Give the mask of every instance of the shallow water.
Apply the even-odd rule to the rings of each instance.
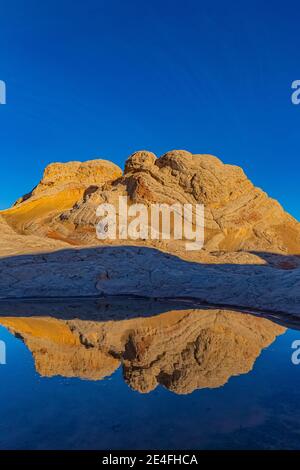
[[[300,338],[300,331],[248,314],[217,309],[192,309],[188,307],[166,305],[152,309],[146,316],[147,306],[126,306],[122,320],[122,307],[105,306],[105,314],[78,304],[67,309],[42,305],[24,305],[0,307],[0,339],[6,346],[6,364],[0,365],[0,449],[276,449],[300,449],[300,365],[294,365],[291,359],[293,354],[292,343]],[[85,318],[83,311],[90,312]]]

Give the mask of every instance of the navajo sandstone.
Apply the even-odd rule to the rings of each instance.
[[[282,209],[280,204],[250,182],[241,168],[223,163],[217,158],[210,155],[193,155],[186,151],[174,150],[158,158],[153,153],[145,151],[136,152],[127,160],[124,173],[113,163],[103,160],[51,164],[46,169],[42,180],[30,193],[19,199],[13,207],[0,213],[1,297],[48,295],[72,295],[79,286],[79,295],[144,294],[150,296],[177,296],[197,297],[204,301],[221,303],[222,295],[229,305],[241,305],[251,308],[274,308],[274,299],[280,303],[278,310],[299,313],[299,284],[300,224]],[[105,242],[96,239],[96,207],[105,201],[116,205],[119,196],[127,196],[129,203],[192,203],[202,203],[205,207],[205,246],[200,252],[185,251],[185,241],[150,240]],[[31,254],[20,258],[11,257],[20,254]],[[122,249],[121,244],[130,245]]]

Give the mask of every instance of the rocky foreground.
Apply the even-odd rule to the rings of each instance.
[[[50,253],[4,258],[0,260],[0,299],[29,297],[44,298],[50,297],[105,296],[123,295],[128,296],[144,296],[150,298],[186,298],[218,305],[247,308],[257,310],[299,314],[300,296],[300,269],[280,269],[265,265],[214,264],[192,263],[154,249],[135,247],[103,247],[105,248],[69,249]]]
[[[134,154],[127,160],[124,173],[113,163],[101,160],[82,163],[52,164],[45,171],[44,177],[34,190],[19,199],[13,207],[0,213],[0,298],[92,296],[135,295],[153,298],[192,298],[202,302],[260,310],[300,314],[300,224],[282,209],[280,204],[250,182],[241,168],[223,163],[215,157],[208,155],[194,155],[185,151],[171,151],[159,158],[150,152],[142,151]],[[205,207],[205,246],[200,252],[185,251],[185,242],[178,240],[149,240],[105,242],[97,240],[95,226],[97,222],[96,209],[99,204],[105,202],[115,203],[119,196],[125,195],[130,203],[202,203]]]

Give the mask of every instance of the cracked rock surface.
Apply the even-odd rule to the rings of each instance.
[[[0,259],[0,298],[94,296],[132,295],[153,298],[192,298],[203,302],[261,310],[299,314],[300,296],[300,269],[280,269],[268,265],[210,264],[192,263],[154,249],[135,247],[107,247],[103,248],[72,249],[62,250],[51,253],[27,255]]]

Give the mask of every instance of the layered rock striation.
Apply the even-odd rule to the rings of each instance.
[[[73,162],[62,164],[53,164],[48,167],[41,182],[31,193],[20,199],[12,209],[2,212],[2,216],[15,231],[21,234],[33,234],[48,238],[57,239],[76,245],[91,245],[107,243],[97,239],[95,227],[98,221],[96,210],[99,204],[108,202],[117,206],[119,196],[127,196],[129,204],[140,203],[148,205],[160,203],[203,204],[205,208],[205,253],[216,252],[259,251],[292,254],[300,254],[300,225],[293,217],[286,213],[278,202],[253,185],[240,167],[223,163],[216,157],[209,155],[192,154],[182,150],[174,150],[158,158],[152,152],[140,151],[130,156],[125,165],[124,175],[115,164],[101,160],[97,160],[84,163]],[[184,256],[192,256],[185,252],[183,240],[135,240],[135,244],[151,246]],[[201,259],[201,253],[193,256]],[[133,243],[129,240],[120,243]]]

